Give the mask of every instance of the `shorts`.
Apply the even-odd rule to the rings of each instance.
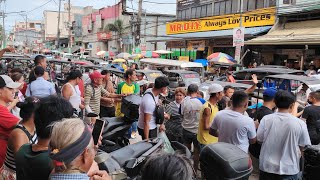
[[[191,132],[184,129],[183,128],[182,137],[182,141],[186,144],[192,144],[193,142],[194,147],[198,149],[199,149],[199,143],[197,139],[197,134]]]
[[[158,132],[157,128],[153,129],[150,129],[149,132],[149,139],[154,138],[158,137],[157,136],[157,130]],[[142,140],[145,140],[146,139],[144,135],[144,129],[142,129],[138,127],[139,136],[140,134],[142,138]]]

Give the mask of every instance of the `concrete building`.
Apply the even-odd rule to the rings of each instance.
[[[267,32],[275,22],[276,18],[276,0],[245,0],[241,1],[237,0],[177,0],[177,16],[175,21],[167,23],[166,30],[167,37],[162,39],[164,41],[166,41],[168,50],[174,51],[173,56],[185,56],[190,59],[200,59],[205,58],[212,53],[217,52],[223,52],[235,57],[235,47],[233,47],[233,29],[240,27],[240,3],[243,2],[242,24],[245,29],[244,34],[245,40]],[[157,41],[162,40],[158,38]],[[246,51],[244,48],[242,52]]]
[[[13,34],[11,38],[10,36],[10,41],[13,41],[13,45],[18,47],[20,48],[25,47],[26,49],[33,50],[35,47],[35,51],[39,51],[39,46],[42,46],[42,25],[41,21],[37,21],[29,20],[26,22],[16,22],[14,27],[13,30]]]
[[[278,2],[278,16],[276,24],[272,28],[266,35],[255,38],[246,42],[246,45],[259,55],[259,60],[265,64],[269,64],[286,65],[293,68],[300,69],[305,69],[309,64],[313,64],[318,68],[320,68],[320,19],[319,15],[320,11],[320,2],[317,0],[283,0]]]
[[[102,50],[107,51],[111,51],[115,53],[124,52],[128,52],[132,53],[133,49],[136,49],[134,43],[136,28],[137,23],[136,18],[137,14],[134,14],[125,10],[127,9],[125,1],[120,1],[118,4],[100,9],[97,12],[89,14],[83,17],[83,24],[82,28],[83,32],[83,46],[86,50],[91,52],[91,56],[94,56],[97,52]],[[147,15],[143,14],[142,18],[140,35],[140,39],[141,43],[139,49],[143,51],[161,49],[165,49],[165,42],[150,42],[148,41],[157,37],[165,36],[165,23],[174,19],[176,15],[156,14],[152,14],[147,12]],[[121,20],[123,24],[124,31],[121,37],[115,32],[107,32],[105,27],[109,24],[113,23],[117,20]]]
[[[80,28],[82,25],[82,15],[94,12],[94,10],[92,6],[83,7],[75,6],[70,5],[70,22],[69,19],[69,4],[65,2],[64,7],[64,11],[60,11],[60,26],[59,24],[60,32],[60,47],[66,47],[68,46],[69,38],[69,30],[71,30],[71,33],[72,45],[75,45],[80,42],[81,45],[82,37],[82,29]],[[45,41],[50,42],[52,43],[48,43],[49,46],[53,46],[55,41],[57,37],[58,17],[58,11],[44,11],[43,21],[44,37]]]

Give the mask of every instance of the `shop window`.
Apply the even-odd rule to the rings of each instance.
[[[256,9],[264,8],[264,0],[256,0]]]
[[[229,0],[227,1],[226,2],[226,14],[231,14],[232,12],[232,2],[233,1]]]
[[[220,2],[216,2],[214,5],[214,15],[220,15],[220,10],[219,12],[220,8]]]
[[[206,17],[207,15],[207,7],[208,6],[205,5],[201,6],[201,15],[200,13],[201,17]]]
[[[220,4],[220,15],[222,15],[226,14],[226,2],[225,1],[221,1]]]
[[[212,16],[212,4],[208,4],[207,7],[207,16]]]
[[[243,0],[243,12],[247,12],[248,10],[248,0]]]
[[[186,17],[184,18],[189,19],[191,18],[191,9],[189,8],[184,11],[186,11],[185,15]]]
[[[276,6],[276,0],[269,0],[269,7],[273,7]]]
[[[232,0],[232,13],[237,13],[238,11],[239,0]],[[262,1],[263,1],[264,0],[262,0]]]
[[[256,9],[256,0],[248,0],[248,11],[251,11]]]
[[[191,9],[191,18],[196,18],[196,7],[192,8]]]
[[[177,19],[182,19],[182,16],[181,18],[182,11],[178,11],[177,14]]]
[[[283,4],[289,4],[294,5],[296,2],[296,0],[283,0]]]
[[[196,18],[202,17],[201,16],[201,6],[198,6],[197,9],[196,14]]]

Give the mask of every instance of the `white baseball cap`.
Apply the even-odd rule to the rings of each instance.
[[[8,88],[15,89],[21,86],[21,83],[14,82],[9,76],[5,75],[0,75],[0,88],[6,87]]]
[[[216,93],[221,92],[224,90],[222,86],[219,84],[211,84],[208,89],[208,94]]]

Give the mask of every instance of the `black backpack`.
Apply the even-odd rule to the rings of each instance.
[[[155,111],[154,112],[155,120],[156,124],[163,124],[164,120],[164,108],[163,106],[158,104],[155,99],[154,95],[150,92],[148,92],[144,94],[150,94],[153,98],[156,105]]]

